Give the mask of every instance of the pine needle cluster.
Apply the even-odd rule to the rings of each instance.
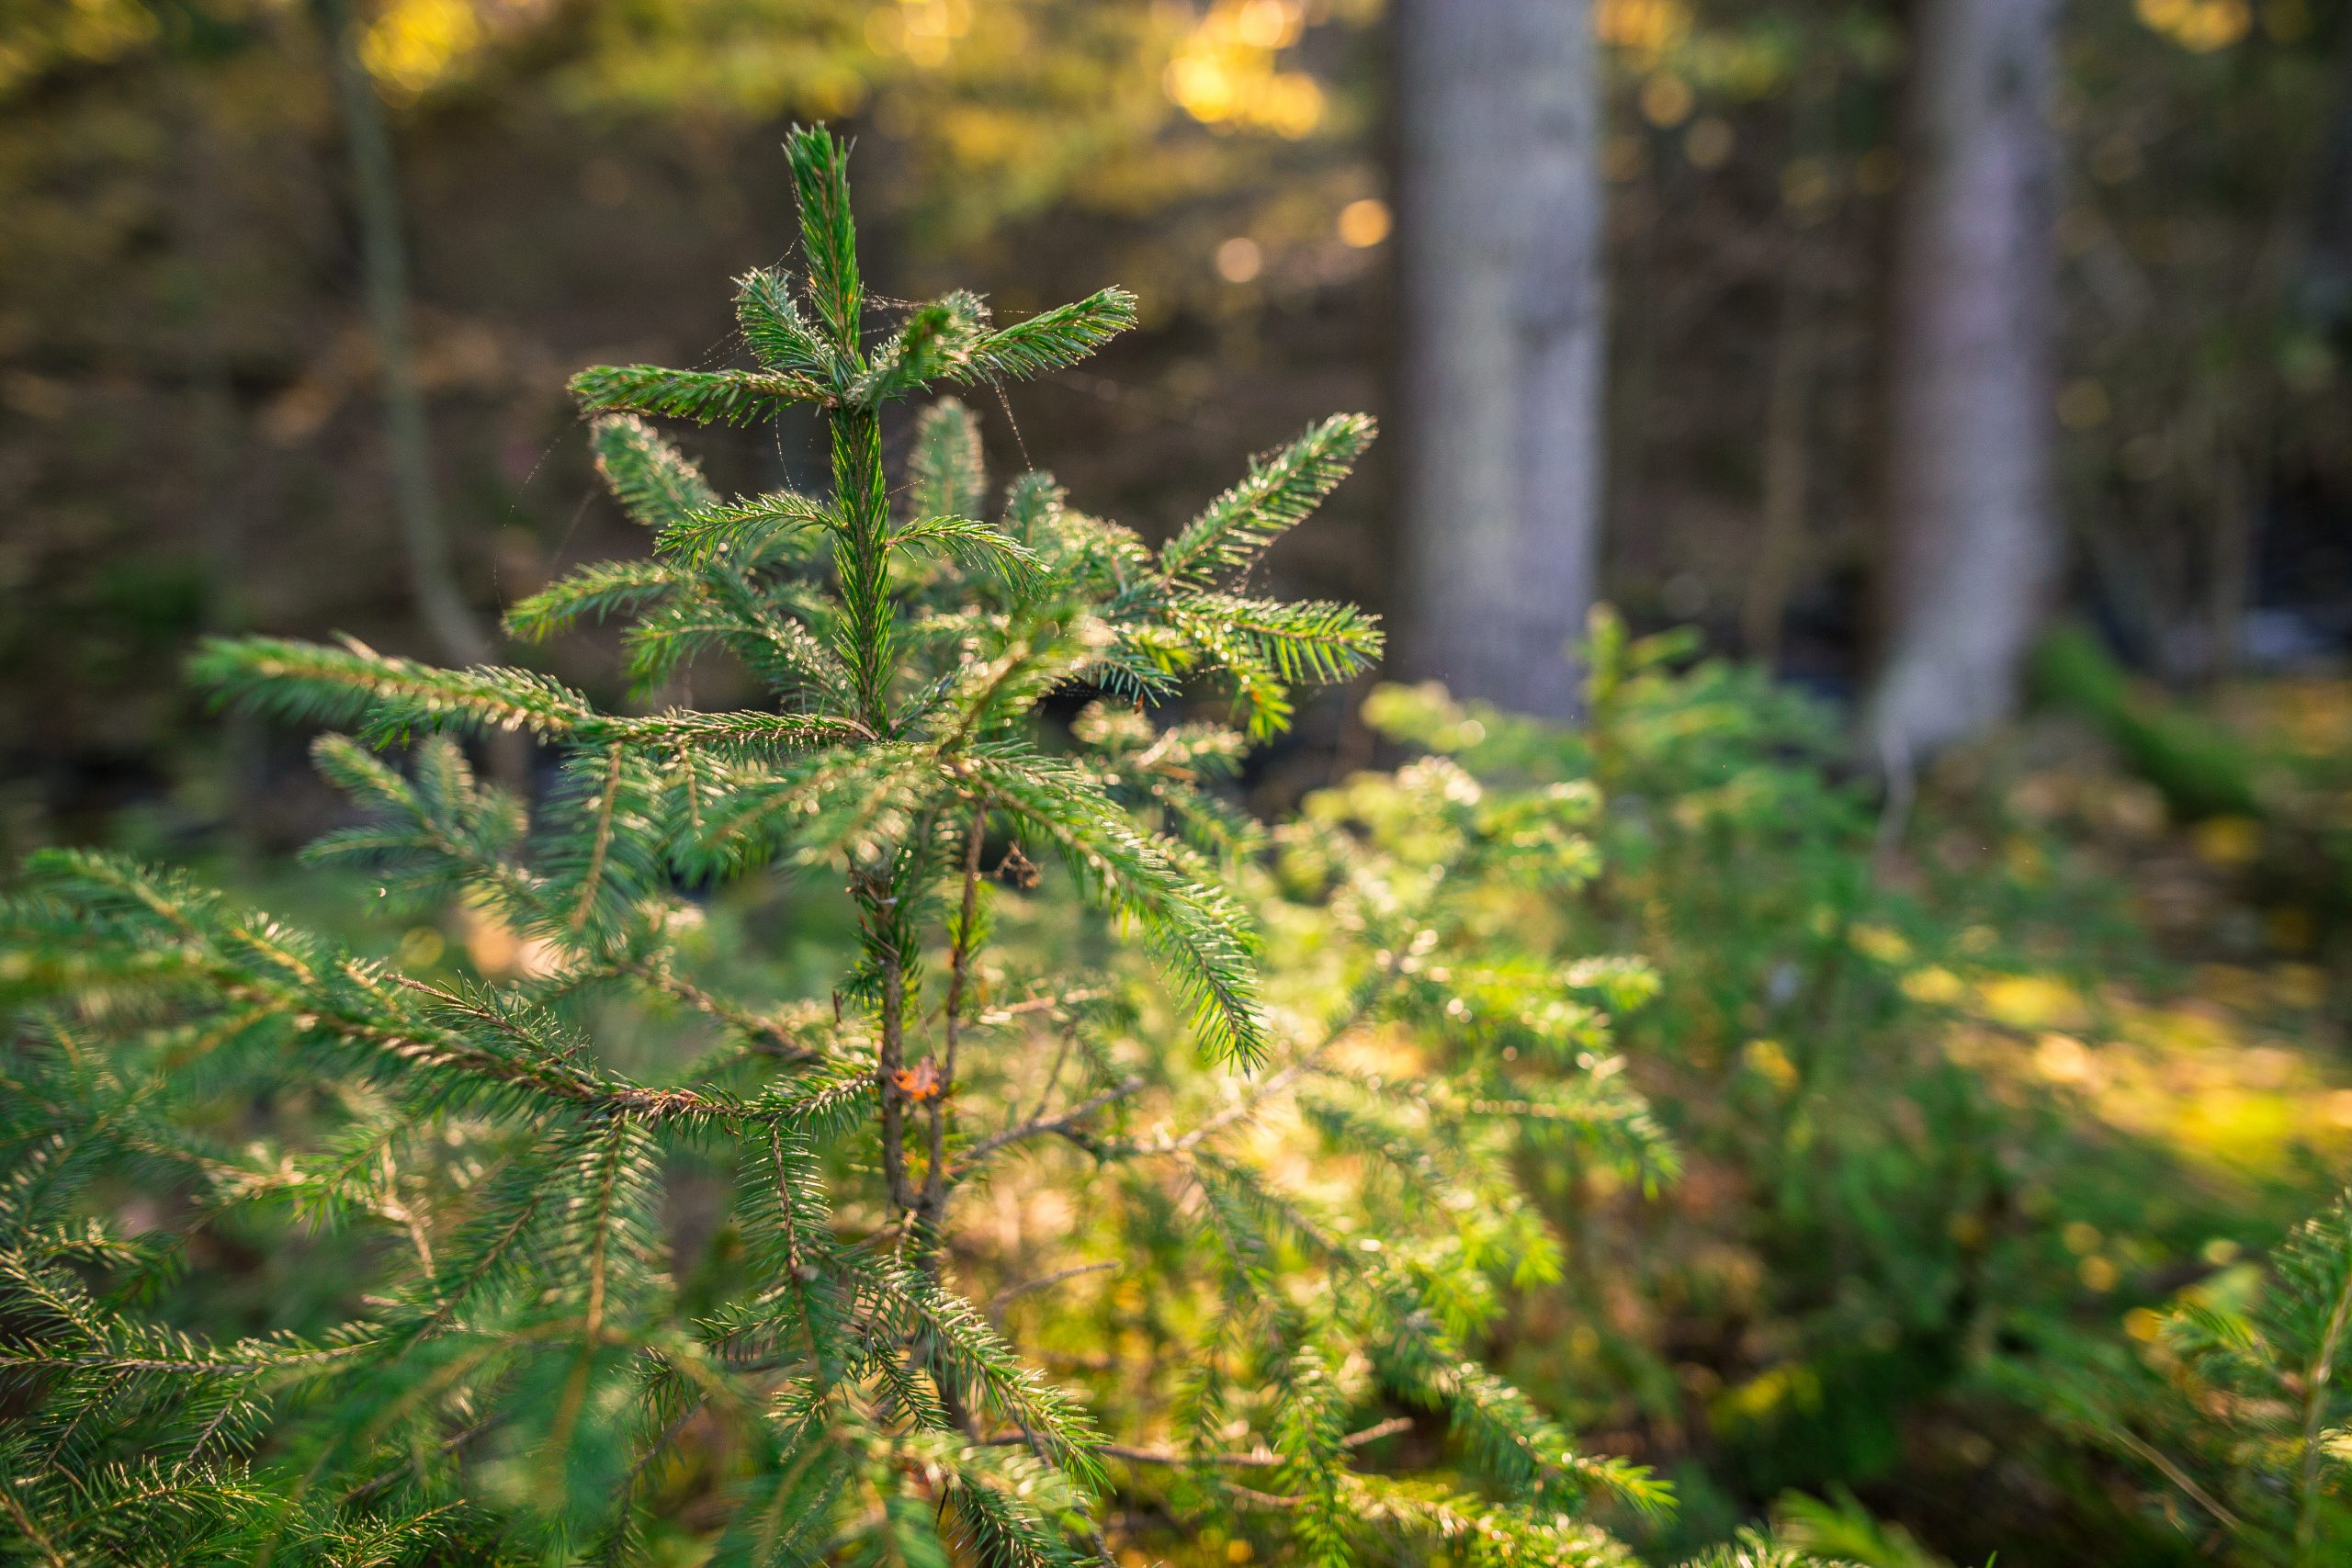
[[[1067,367],[1133,321],[1118,289],[1006,325],[955,293],[878,324],[860,278],[842,143],[815,129],[792,135],[802,270],[746,275],[735,300],[754,369],[594,368],[574,379],[603,475],[652,553],[579,570],[512,608],[509,631],[532,640],[613,616],[641,691],[706,659],[731,659],[764,687],[762,707],[619,714],[527,669],[437,669],[360,646],[249,638],[208,644],[195,673],[224,696],[345,730],[317,742],[317,765],[366,815],[310,851],[314,863],[364,868],[389,910],[473,909],[529,939],[542,962],[504,977],[371,957],[161,871],[100,852],[45,852],[5,908],[10,979],[33,994],[0,1056],[0,1554],[36,1562],[1043,1564],[1132,1557],[1140,1540],[1249,1540],[1301,1562],[1604,1563],[1631,1561],[1589,1505],[1636,1517],[1669,1500],[1639,1467],[1588,1454],[1475,1354],[1500,1290],[1559,1265],[1510,1175],[1519,1152],[1574,1137],[1654,1178],[1672,1155],[1605,1059],[1606,1008],[1639,1001],[1637,967],[1515,973],[1457,959],[1480,876],[1583,877],[1589,794],[1491,802],[1443,761],[1282,834],[1282,878],[1325,925],[1322,1006],[1261,995],[1265,834],[1216,794],[1250,741],[1283,727],[1299,684],[1346,680],[1376,657],[1378,629],[1352,607],[1253,596],[1243,584],[1261,554],[1345,477],[1372,426],[1336,417],[1267,457],[1161,547],[1073,509],[1047,477],[1026,474],[989,511],[975,421],[947,398],[920,413],[902,484],[885,477],[884,410],[895,400]],[[770,868],[846,892],[856,957],[831,992],[783,1006],[745,999],[695,969],[684,939],[703,891]],[[330,1331],[209,1334],[201,1289],[223,1236],[274,1224],[276,1236],[341,1239]],[[831,435],[832,493],[721,498],[649,419],[740,424],[819,408]],[[1140,989],[1119,947],[1091,974],[1069,958],[1081,938],[1005,945],[996,922],[1042,874],[1142,944],[1159,984]],[[1011,1279],[972,1218],[992,1193],[1049,1190],[1069,1214],[1063,1268]],[[537,809],[473,774],[464,739],[524,732],[555,758],[555,782]],[[632,1076],[632,1027],[664,1015],[699,1029],[700,1052]],[[1236,724],[1157,725],[1148,711],[1209,682],[1231,691]],[[721,1213],[688,1254],[681,1193],[716,1170]],[[1065,742],[1046,743],[1041,703],[1091,693]],[[1754,1540],[1723,1562],[1795,1561]]]

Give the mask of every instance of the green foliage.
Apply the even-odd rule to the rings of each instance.
[[[1793,1487],[1826,1492],[1889,1473],[1980,1477],[1985,1451],[2015,1454],[2015,1484],[2038,1500],[2063,1495],[2068,1524],[2110,1562],[2172,1562],[2180,1536],[2162,1517],[2115,1510],[2107,1454],[2072,1424],[2051,1425],[2043,1382],[2122,1353],[2114,1324],[2215,1237],[2255,1234],[2278,1195],[2221,1187],[2158,1139],[2129,1135],[2058,1081],[2057,1063],[2101,1071],[2093,1041],[2134,1034],[2132,987],[2161,983],[2107,873],[2000,805],[1997,791],[1928,795],[1896,845],[1863,783],[1845,776],[1833,716],[1756,671],[1695,658],[1685,636],[1633,640],[1606,615],[1594,626],[1589,723],[1571,729],[1454,704],[1436,688],[1380,688],[1366,709],[1376,728],[1440,756],[1308,803],[1309,821],[1339,801],[1407,843],[1427,833],[1431,812],[1398,788],[1419,770],[1440,767],[1483,812],[1532,811],[1562,791],[1606,800],[1574,850],[1490,863],[1453,892],[1476,915],[1444,967],[1464,1010],[1447,1034],[1453,1048],[1592,1058],[1669,1136],[1685,1174],[1662,1202],[1625,1179],[1624,1122],[1611,1117],[1600,1146],[1571,1143],[1522,1164],[1528,1198],[1566,1241],[1569,1260],[1558,1283],[1529,1292],[1495,1330],[1498,1369],[1606,1446],[1630,1448],[1676,1479],[1684,1507],[1657,1546],[1717,1539]],[[1990,1521],[2052,1505],[2004,1494],[1995,1504],[1905,1514],[1951,1556],[2028,1547]],[[1793,1510],[1787,1539],[1857,1561],[1900,1552],[1890,1530],[1881,1550]],[[1565,852],[1590,886],[1577,898],[1533,891],[1515,874]],[[1547,998],[1543,976],[1574,976],[1587,987]],[[1640,953],[1639,970],[1596,963],[1593,953]],[[2281,1167],[2304,1156],[2267,1136]],[[1600,1020],[1613,1047],[1577,1033]]]
[[[1844,1487],[1838,1487],[1826,1500],[1792,1493],[1780,1499],[1774,1509],[1783,1538],[1821,1554],[1833,1554],[1865,1568],[1950,1568],[1949,1562],[1922,1548],[1906,1529],[1874,1518]]]
[[[1269,457],[1160,555],[1026,477],[994,523],[955,512],[985,493],[967,412],[943,401],[919,425],[912,517],[896,513],[882,466],[882,405],[916,391],[1065,365],[1130,319],[1116,290],[1002,328],[968,295],[916,307],[872,341],[839,142],[802,130],[791,138],[806,276],[753,275],[738,297],[759,371],[591,370],[576,381],[613,493],[652,535],[651,560],[587,568],[514,609],[519,635],[621,615],[640,683],[724,656],[765,683],[766,708],[621,715],[527,670],[441,670],[346,644],[216,640],[195,661],[209,687],[285,716],[356,727],[318,742],[319,766],[367,815],[312,855],[369,874],[384,912],[487,921],[527,951],[527,964],[382,958],[118,856],[47,853],[5,907],[9,980],[27,999],[0,1060],[0,1541],[33,1562],[1049,1563],[1105,1557],[1122,1535],[1251,1540],[1302,1562],[1627,1562],[1592,1510],[1656,1516],[1670,1497],[1644,1468],[1589,1453],[1476,1354],[1508,1292],[1557,1275],[1557,1246],[1510,1171],[1521,1151],[1563,1148],[1651,1185],[1677,1160],[1609,1050],[1611,1018],[1652,988],[1639,964],[1483,959],[1484,891],[1498,879],[1566,899],[1593,874],[1589,790],[1487,799],[1451,763],[1430,761],[1282,833],[1270,874],[1261,832],[1213,794],[1245,743],[1221,726],[1157,728],[1135,702],[1221,676],[1252,730],[1280,727],[1295,681],[1344,679],[1377,654],[1378,632],[1352,610],[1237,598],[1231,581],[1340,478],[1370,425],[1330,421]],[[695,891],[777,865],[842,890],[856,952],[829,992],[779,1005],[696,969]],[[831,495],[722,502],[639,414],[752,420],[790,400],[818,404],[834,437]],[[328,1297],[315,1323],[262,1305],[248,1334],[216,1335],[212,1259],[243,1247],[300,1258]],[[525,731],[550,751],[555,781],[537,810],[472,775],[459,736]],[[1068,750],[1047,750],[1035,715],[1049,694],[1094,688]],[[1161,987],[1055,886],[1143,938]],[[1034,850],[1068,874],[1034,898]]]
[[[2339,924],[2352,903],[2352,830],[2339,807],[2348,777],[2345,745],[2326,720],[2328,700],[2322,690],[2301,694],[2319,722],[2281,723],[2282,713],[2263,714],[2264,702],[2254,688],[2222,689],[2193,703],[2131,676],[2093,632],[2080,625],[2063,625],[2045,638],[2036,657],[2036,682],[2042,698],[2082,716],[2113,745],[2131,768],[2157,790],[2177,819],[2241,818],[2260,829],[2248,852],[2272,901],[2315,910],[2324,924]],[[2295,682],[2279,682],[2267,700],[2290,714],[2298,693]]]
[[[2078,710],[2095,722],[2160,790],[2176,811],[2189,818],[2229,813],[2250,814],[2259,809],[2253,770],[2243,750],[2228,737],[2149,690],[2135,688],[2130,677],[2087,627],[2070,623],[2050,633],[2036,652],[2034,681],[2044,698]]]
[[[2159,1309],[2138,1309],[2130,1325],[2138,1345],[2083,1344],[2066,1361],[2021,1384],[2021,1393],[2142,1481],[2150,1510],[2162,1512],[2213,1561],[2260,1568],[2339,1562],[2352,1548],[2352,1405],[2342,1383],[2352,1364],[2352,1194],[2296,1227],[2263,1266],[2251,1261],[2218,1268]]]

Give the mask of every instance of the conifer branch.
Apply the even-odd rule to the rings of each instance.
[[[604,787],[598,801],[589,863],[565,923],[576,932],[584,925],[594,907],[611,844],[614,808],[620,786],[623,758],[622,748],[616,742],[607,748],[607,764]]]
[[[841,654],[852,674],[859,716],[873,732],[885,733],[888,727],[888,684],[895,641],[889,574],[888,496],[882,464],[880,422],[872,412],[842,411],[832,421],[833,471],[838,503],[842,513],[842,549],[837,562],[843,602]]]
[[[772,371],[797,373],[831,379],[836,375],[833,353],[808,328],[791,297],[788,278],[774,268],[757,268],[737,279],[736,306],[740,328],[757,357]]]
[[[549,640],[585,619],[603,620],[616,614],[633,614],[677,593],[683,581],[673,569],[656,560],[599,563],[580,569],[508,607],[503,624],[509,637],[534,642]]]
[[[569,382],[569,390],[584,412],[622,412],[684,418],[701,423],[738,427],[773,421],[797,406],[828,401],[829,389],[805,374],[734,371],[705,372],[667,369],[649,365],[601,367],[579,373]]]
[[[790,491],[776,491],[745,501],[728,503],[710,502],[663,524],[656,544],[662,554],[701,568],[724,556],[742,567],[760,563],[775,547],[809,529],[831,534],[841,529],[842,521],[827,503]]]
[[[678,449],[634,414],[608,414],[592,421],[591,444],[598,472],[627,514],[641,525],[657,532],[717,503],[717,497],[699,472]]]
[[[864,297],[850,205],[847,168],[848,145],[820,128],[793,127],[786,144],[798,198],[799,224],[808,291],[837,361],[849,367],[858,365]]]
[[[972,770],[1001,807],[1020,818],[1057,852],[1082,889],[1141,923],[1191,1004],[1194,1025],[1210,1049],[1249,1065],[1261,1059],[1264,1044],[1250,964],[1250,941],[1237,908],[1182,874],[1162,847],[1143,837],[1091,778],[1065,765],[1009,751],[974,753]]]
[[[1248,477],[1211,502],[1204,512],[1161,548],[1159,574],[1166,582],[1208,585],[1218,576],[1245,570],[1272,539],[1302,521],[1351,469],[1354,460],[1372,439],[1375,427],[1368,415],[1336,415],[1310,428],[1287,446],[1252,460]]]
[[[42,1529],[20,1494],[17,1479],[8,1473],[5,1457],[0,1457],[0,1504],[5,1504],[21,1536],[34,1547],[49,1568],[76,1568],[73,1561],[64,1555],[48,1534]]]
[[[976,378],[1028,379],[1071,365],[1090,356],[1112,338],[1136,325],[1136,297],[1126,290],[1113,286],[1083,299],[1047,310],[989,333],[969,354],[970,374]]]
[[[366,721],[368,734],[389,739],[456,722],[488,731],[526,732],[547,738],[566,736],[594,716],[585,699],[559,682],[529,671],[484,666],[452,671],[379,653],[349,637],[339,648],[273,638],[208,639],[189,663],[194,682],[295,721],[348,725]]]
[[[1031,578],[1040,564],[1036,554],[993,525],[966,517],[932,516],[901,525],[891,534],[888,543],[892,550],[916,544],[935,545],[956,558],[968,565],[988,565],[1017,582]]]
[[[802,750],[874,739],[872,732],[853,717],[817,714],[775,714],[742,710],[722,713],[676,710],[643,717],[597,717],[580,727],[582,739],[610,737],[613,745],[653,749],[752,750]]]
[[[2323,1224],[2308,1225],[2301,1238],[2304,1256],[2323,1255],[2322,1271],[2341,1276],[2328,1305],[2325,1325],[2308,1364],[2301,1371],[2303,1403],[2294,1543],[2299,1558],[2310,1551],[2315,1534],[2321,1486],[2322,1439],[2334,1377],[2344,1343],[2347,1319],[2352,1319],[2352,1224],[2346,1224],[2346,1211],[2340,1207],[2332,1227]],[[2321,1249],[2333,1245],[2334,1257],[2324,1257]]]
[[[941,397],[930,404],[918,418],[914,446],[908,458],[908,497],[910,513],[916,517],[978,518],[986,501],[979,427],[967,406],[955,397]],[[1013,521],[1008,507],[1008,534]]]
[[[915,307],[899,329],[876,348],[865,370],[854,380],[843,394],[845,403],[868,406],[916,391],[942,378],[956,378],[967,367],[986,324],[986,310],[977,297],[964,291],[956,291]]]

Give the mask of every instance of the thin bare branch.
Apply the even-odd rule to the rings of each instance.
[[[1081,1122],[1101,1109],[1134,1094],[1145,1085],[1142,1077],[1132,1076],[1055,1117],[1034,1120],[991,1135],[968,1150],[959,1163],[958,1170],[967,1170],[990,1155],[1010,1145],[1038,1136],[1066,1134],[1073,1132]]]
[[[1114,1261],[1106,1260],[1075,1266],[1007,1287],[990,1298],[983,1309],[992,1319],[1008,1304],[1026,1295],[1088,1274],[1114,1269],[1120,1266]]]
[[[761,1046],[762,1053],[789,1064],[827,1059],[831,1054],[810,1046],[795,1038],[783,1025],[720,998],[656,964],[639,961],[619,964],[620,971],[754,1040],[766,1043]]]

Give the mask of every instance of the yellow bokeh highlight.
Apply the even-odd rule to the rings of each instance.
[[[2225,815],[2201,821],[2192,829],[2192,840],[2199,855],[2213,865],[2229,868],[2249,864],[2260,856],[2261,845],[2261,826],[2250,818]]]
[[[1223,242],[1215,252],[1214,263],[1218,275],[1229,283],[1241,284],[1254,280],[1263,269],[1263,253],[1257,242],[1246,236],[1235,236]]]
[[[2088,1049],[2073,1036],[2052,1032],[2042,1035],[2035,1049],[2034,1066],[2042,1077],[2055,1083],[2080,1083],[2092,1077],[2094,1066]]]
[[[458,912],[461,943],[469,961],[483,976],[493,979],[543,979],[560,972],[562,963],[561,950],[544,937],[525,935],[509,925],[486,902],[462,905]]]
[[[357,46],[361,62],[371,76],[396,97],[415,98],[441,80],[481,45],[485,35],[481,17],[469,0],[395,0],[364,32]]]
[[[1661,72],[1645,79],[1640,93],[1640,106],[1645,118],[1653,125],[1665,130],[1679,126],[1690,117],[1695,106],[1695,94],[1688,83],[1679,75]]]
[[[1327,107],[1323,85],[1307,72],[1282,69],[1277,57],[1303,33],[1306,14],[1298,0],[1219,0],[1183,37],[1162,74],[1167,97],[1197,121],[1215,127],[1262,131],[1295,140],[1311,135],[1323,122]]]
[[[413,972],[428,968],[439,962],[447,950],[447,941],[440,931],[429,926],[420,926],[406,931],[396,951],[396,957],[402,969]]]
[[[1391,212],[1385,202],[1369,197],[1351,202],[1342,209],[1338,218],[1337,231],[1342,242],[1352,248],[1363,249],[1378,245],[1387,238],[1392,227]]]
[[[1236,37],[1251,48],[1272,52],[1285,48],[1297,41],[1304,26],[1300,7],[1279,0],[1245,0],[1237,12],[1233,25]]]
[[[2014,1029],[2033,1031],[2080,1030],[2090,1022],[2086,1001],[2078,990],[2056,977],[2041,975],[1995,976],[1978,986],[1979,1006],[1993,1019]]]
[[[2352,1091],[2326,1059],[2272,1032],[2305,966],[2282,964],[2267,972],[2207,964],[2199,967],[2189,992],[2172,1001],[2152,1001],[2110,986],[2090,995],[2052,976],[2013,973],[1951,980],[1956,1017],[1943,1047],[1954,1060],[1987,1074],[2000,1097],[2015,1104],[2054,1092],[2119,1134],[2165,1147],[2215,1173],[2275,1180],[2316,1160],[2340,1171],[2352,1169]],[[2068,1238],[2078,1255],[2099,1245],[2085,1232]],[[1923,973],[1916,970],[1905,982],[1907,992]]]
[[[6,28],[0,28],[0,95],[61,59],[94,63],[108,62],[153,39],[160,29],[154,13],[136,0],[71,0],[68,4],[40,7],[22,17],[12,16]]]
[[[974,19],[971,0],[899,0],[897,5],[878,6],[867,18],[865,29],[866,42],[878,53],[901,55],[917,67],[934,68],[947,63],[957,42],[970,32]]]
[[[1792,1362],[1771,1368],[1746,1382],[1727,1389],[1712,1403],[1714,1424],[1720,1428],[1770,1423],[1794,1412],[1813,1413],[1822,1406],[1822,1390],[1819,1375],[1805,1364]]]
[[[1691,30],[1692,16],[1690,7],[1680,0],[1600,0],[1594,13],[1596,32],[1604,43],[1639,56],[1653,58],[1662,55],[1685,39]]]
[[[2135,0],[2135,13],[2144,25],[2193,52],[2210,52],[2238,42],[2250,32],[2254,18],[2249,0]]]
[[[1967,993],[1966,983],[1950,969],[1937,965],[1925,967],[1906,975],[1901,983],[1903,991],[1914,1000],[1928,1005],[1947,1005],[1957,1001]]]
[[[1798,1070],[1780,1043],[1768,1038],[1750,1041],[1743,1049],[1742,1057],[1748,1066],[1769,1080],[1782,1093],[1788,1092],[1797,1085],[1800,1076]]]
[[[1892,965],[1901,965],[1911,957],[1913,950],[1909,942],[1899,933],[1889,928],[1866,924],[1856,924],[1849,933],[1849,943],[1859,952],[1880,962]]]

